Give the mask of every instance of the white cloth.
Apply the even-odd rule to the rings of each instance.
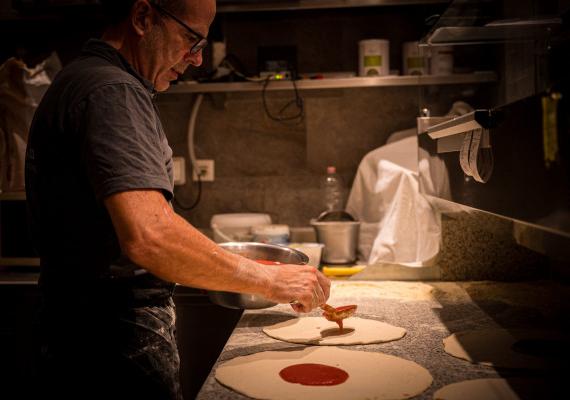
[[[365,260],[370,264],[385,262],[417,267],[431,265],[439,251],[441,232],[440,216],[419,192],[418,177],[418,149],[417,136],[415,135],[385,145],[367,154],[360,163],[347,204],[347,211],[361,221],[361,226],[358,250],[360,259]]]
[[[419,191],[419,180],[418,167],[422,172],[422,184],[427,194],[451,200],[447,170],[444,162],[436,156],[428,163],[424,156],[418,165],[418,152],[425,150],[419,148],[417,140],[417,129],[413,128],[405,131],[396,132],[389,137],[387,144],[367,154],[360,163],[346,207],[347,211],[361,221],[360,235],[358,249],[360,260],[367,260],[367,264],[388,263],[417,267],[433,265],[439,252],[441,239],[441,212],[433,208],[428,201]],[[474,110],[470,105],[461,101],[456,101],[447,116],[459,116]],[[435,174],[439,179],[432,179]],[[438,187],[433,183],[438,181]]]

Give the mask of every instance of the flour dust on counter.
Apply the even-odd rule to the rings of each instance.
[[[346,298],[350,298],[356,301],[361,298],[395,299],[402,302],[421,301],[435,301],[434,292],[434,287],[428,284],[421,282],[383,281],[378,282],[374,281],[337,281],[331,293],[331,297],[328,302],[340,302]]]
[[[269,336],[279,340],[294,343],[318,345],[328,346],[333,345],[352,345],[382,343],[400,339],[406,335],[406,329],[398,327],[376,320],[357,317],[351,317],[344,320],[344,328],[341,330],[336,323],[329,321],[322,317],[301,317],[282,322],[269,326],[263,328],[263,332]]]
[[[569,344],[567,339],[560,332],[548,330],[530,329],[511,329],[493,328],[487,329],[466,331],[455,333],[443,340],[445,352],[453,356],[473,363],[500,368],[514,368],[537,369],[560,366],[564,362],[561,358]]]
[[[389,399],[406,399],[422,393],[432,384],[433,378],[427,370],[415,362],[398,357],[376,352],[348,350],[335,347],[308,347],[300,350],[264,351],[249,355],[236,357],[220,365],[215,372],[215,379],[225,386],[244,395],[257,399],[280,400],[306,399],[317,400],[333,400],[350,399],[354,400]],[[347,372],[348,378],[340,383],[332,385],[313,385],[287,382],[280,374],[283,369],[300,364],[317,364]]]

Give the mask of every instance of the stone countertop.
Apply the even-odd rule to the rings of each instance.
[[[452,333],[464,330],[498,327],[558,327],[558,322],[568,309],[568,296],[565,301],[560,294],[568,295],[567,287],[547,282],[517,284],[484,282],[455,283],[447,282],[403,282],[333,281],[331,296],[328,303],[334,306],[346,304],[358,304],[357,316],[374,319],[405,328],[407,332],[404,338],[383,344],[340,346],[350,350],[381,352],[414,361],[429,370],[434,379],[432,385],[414,399],[431,399],[435,391],[448,384],[469,379],[503,377],[508,374],[504,371],[498,371],[491,367],[472,364],[444,353],[442,340]],[[200,400],[221,399],[245,399],[248,398],[219,384],[214,377],[214,372],[219,364],[235,357],[263,351],[306,347],[302,345],[283,342],[269,337],[262,332],[262,327],[296,317],[295,312],[287,305],[279,305],[265,310],[246,310],[197,396]],[[507,376],[516,376],[518,371],[511,371]],[[321,315],[317,310],[308,316]]]

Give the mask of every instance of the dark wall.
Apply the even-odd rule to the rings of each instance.
[[[297,46],[298,66],[300,72],[358,71],[358,41],[364,39],[381,38],[390,40],[390,68],[401,70],[402,42],[419,40],[426,30],[424,20],[439,11],[442,5],[421,6],[391,7],[368,7],[348,9],[317,10],[290,12],[281,12],[219,15],[219,20],[223,34],[227,39],[228,52],[236,54],[242,61],[247,70],[257,73],[257,49],[261,46]]]

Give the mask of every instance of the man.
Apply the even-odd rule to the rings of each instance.
[[[42,321],[41,393],[55,398],[72,397],[177,399],[181,397],[178,378],[179,361],[174,335],[173,282],[199,288],[258,294],[282,304],[297,299],[296,311],[307,312],[325,302],[329,294],[330,282],[312,266],[266,266],[224,251],[175,214],[169,204],[173,190],[171,152],[152,101],[155,91],[163,91],[190,65],[200,65],[209,27],[215,15],[215,0],[112,0],[107,3],[115,17],[101,39],[88,41],[78,59],[62,70],[44,97],[37,111],[31,128],[26,161],[26,188],[33,232],[41,259],[40,285],[44,302]]]

